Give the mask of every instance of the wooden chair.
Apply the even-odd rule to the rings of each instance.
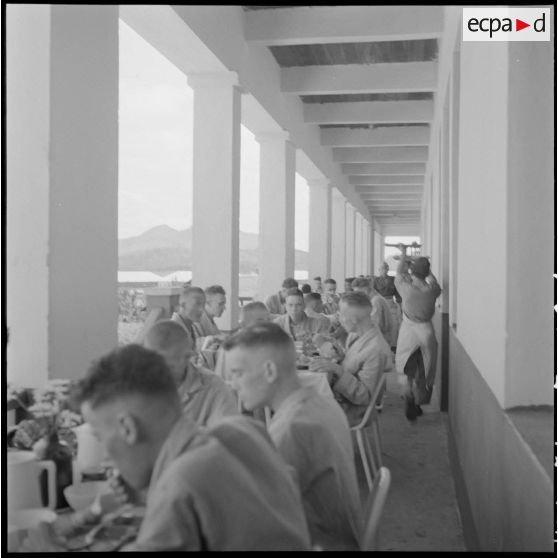
[[[370,490],[372,491],[373,481],[378,471],[382,465],[382,450],[377,409],[375,407],[385,388],[386,380],[385,375],[382,375],[377,385],[373,395],[360,423],[354,426],[350,429],[355,435],[367,483]],[[372,441],[364,430],[370,427],[372,432]]]
[[[391,482],[391,475],[388,468],[381,466],[375,478],[374,483],[365,508],[365,521],[364,528],[361,539],[361,551],[377,551],[377,534],[384,507]]]

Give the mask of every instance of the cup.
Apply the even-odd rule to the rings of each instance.
[[[8,547],[8,552],[16,552],[20,550],[22,544],[27,536],[29,530],[38,528],[39,524],[43,522],[52,523],[57,519],[56,513],[48,508],[30,508],[14,511],[10,511],[8,517],[8,535],[7,539]]]

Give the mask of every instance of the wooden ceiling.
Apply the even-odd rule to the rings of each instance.
[[[282,90],[285,94],[298,95],[304,105],[304,119],[307,125],[319,127],[323,146],[330,149],[333,161],[339,163],[343,172],[379,224],[420,224],[421,204],[438,72],[438,43],[443,24],[443,8],[432,6],[390,6],[328,7],[244,6],[249,37],[268,47],[281,69]],[[353,13],[359,15],[360,19],[351,19]]]

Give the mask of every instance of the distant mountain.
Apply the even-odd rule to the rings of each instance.
[[[150,271],[154,273],[166,274],[178,270],[191,270],[191,258],[192,232],[191,228],[180,231],[166,225],[159,225],[137,236],[119,240],[119,271]],[[239,266],[241,274],[258,273],[258,235],[240,231],[240,259]],[[295,255],[295,269],[303,270],[308,268],[308,252],[296,250]]]

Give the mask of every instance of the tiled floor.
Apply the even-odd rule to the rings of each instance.
[[[428,406],[423,407],[424,415],[412,426],[404,416],[403,402],[399,397],[395,373],[390,373],[388,379],[384,408],[380,416],[380,427],[383,445],[383,464],[391,471],[391,485],[381,523],[379,535],[379,551],[465,551],[462,531],[448,455],[446,433],[441,414]],[[363,498],[369,493],[361,467],[357,467]]]

